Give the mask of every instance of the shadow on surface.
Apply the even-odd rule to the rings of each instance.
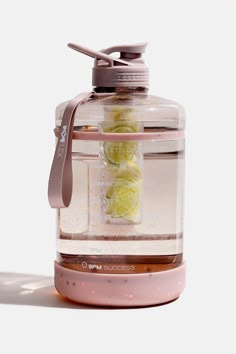
[[[99,308],[82,305],[73,303],[59,295],[55,289],[54,285],[54,281],[53,277],[49,276],[36,275],[16,273],[0,273],[0,304],[8,304],[36,306],[51,307],[63,308],[82,309],[99,309]]]
[[[0,273],[0,304],[35,306],[50,307],[60,308],[94,310],[121,310],[146,308],[159,307],[176,301],[176,299],[162,304],[128,308],[130,307],[106,307],[81,304],[70,301],[59,295],[54,286],[54,278],[51,276],[36,275],[17,273]]]

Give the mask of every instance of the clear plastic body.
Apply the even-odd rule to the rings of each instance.
[[[73,192],[71,204],[68,208],[58,210],[57,260],[60,265],[75,270],[86,272],[109,273],[137,273],[156,272],[173,268],[183,264],[183,209],[184,165],[184,139],[177,139],[162,141],[139,141],[123,142],[121,137],[120,142],[105,142],[73,140]],[[122,91],[107,93],[97,93],[92,100],[78,108],[75,115],[74,130],[113,132],[117,133],[179,131],[184,130],[184,112],[182,107],[176,103],[165,99],[134,91]],[[60,126],[62,116],[66,103],[57,106],[56,117],[56,127]]]

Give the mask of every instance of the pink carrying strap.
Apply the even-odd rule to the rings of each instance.
[[[48,192],[48,196],[49,202],[52,208],[64,208],[69,206],[71,200],[72,192],[72,183],[73,179],[72,168],[72,140],[74,121],[74,114],[78,105],[84,103],[90,99],[93,93],[92,92],[88,93],[83,93],[77,96],[70,101],[67,105],[64,112],[62,119],[60,133],[57,142],[56,148],[52,165],[49,179]]]

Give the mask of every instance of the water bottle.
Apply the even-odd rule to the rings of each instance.
[[[183,255],[183,206],[184,184],[184,139],[185,117],[182,106],[171,100],[148,94],[149,78],[149,70],[142,57],[147,44],[120,45],[97,51],[75,44],[69,43],[68,47],[95,59],[92,75],[92,91],[87,93],[82,93],[70,100],[59,104],[56,109],[56,126],[54,132],[57,140],[55,153],[50,174],[48,191],[50,206],[57,209],[57,234],[55,270],[55,287],[62,296],[79,303],[99,306],[128,307],[146,306],[167,303],[178,298],[185,287],[185,265]]]

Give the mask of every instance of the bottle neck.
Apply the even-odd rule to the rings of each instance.
[[[130,93],[128,94],[146,93],[148,92],[148,88],[144,87],[95,87],[94,90],[97,93],[114,93],[119,94]]]

